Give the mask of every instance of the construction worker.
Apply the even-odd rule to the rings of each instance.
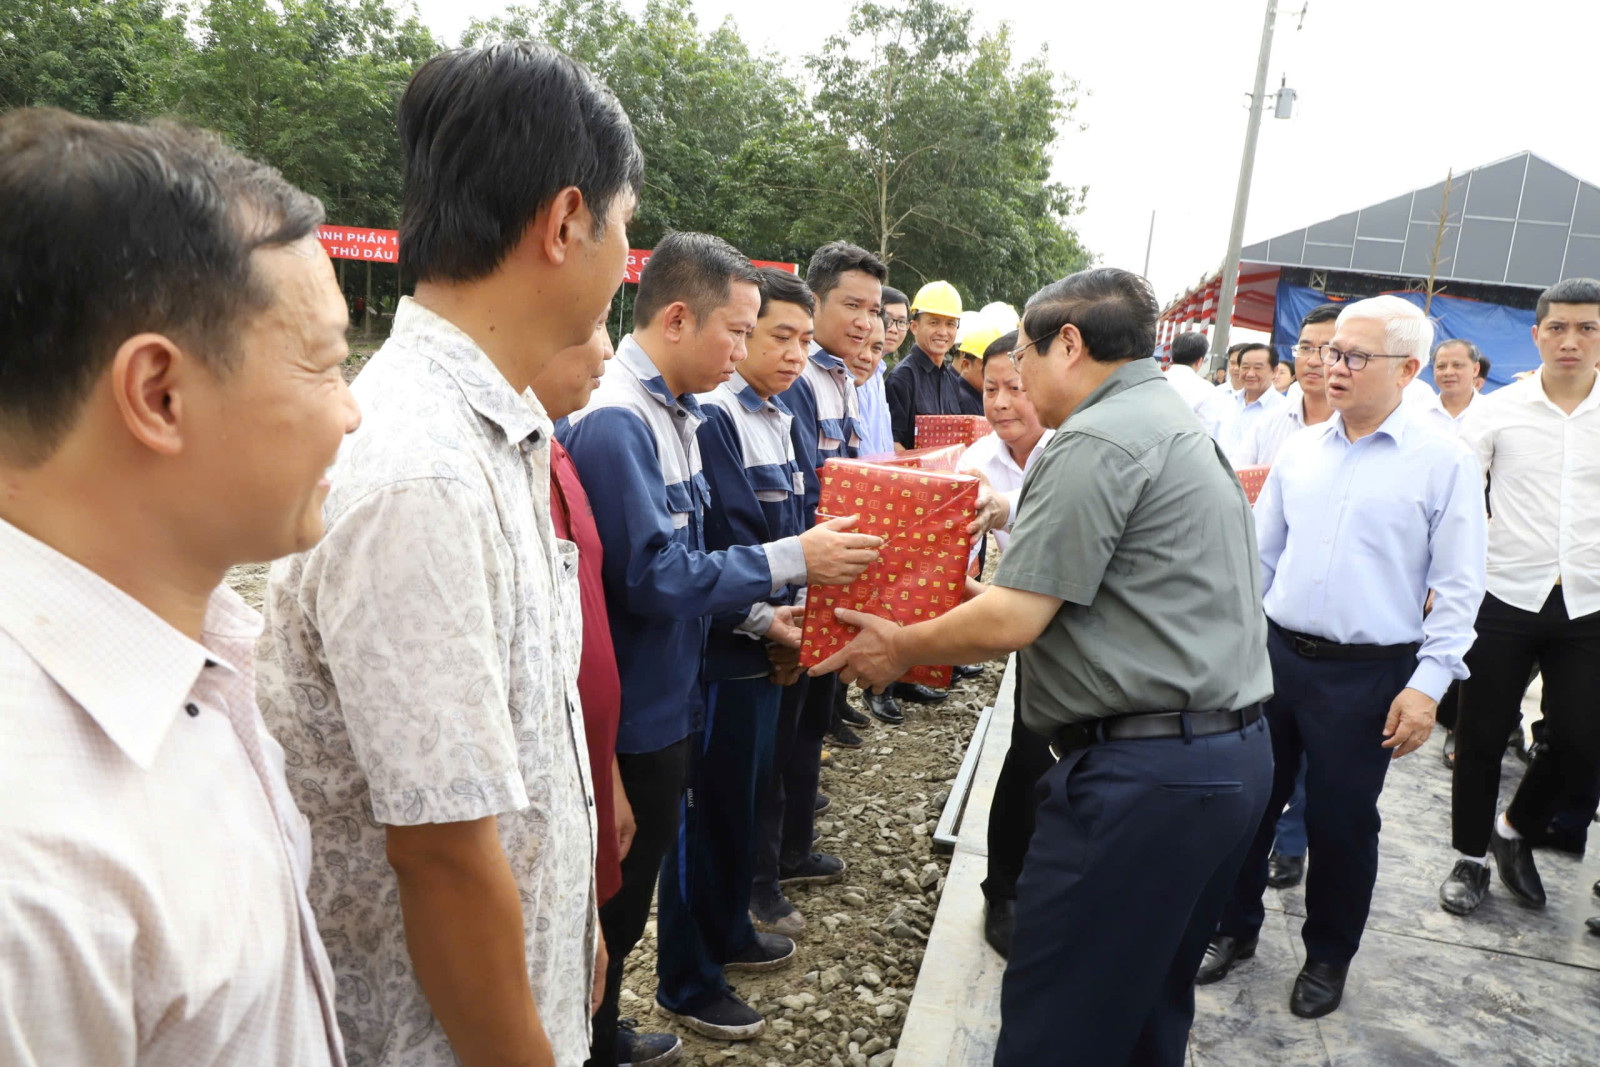
[[[985,323],[981,323],[967,331],[957,345],[952,369],[958,381],[958,391],[962,405],[961,414],[984,415],[984,355],[989,346],[1002,335],[1001,331]]]
[[[982,413],[980,384],[976,408],[963,398],[960,376],[944,366],[945,356],[955,344],[960,329],[963,307],[960,293],[947,281],[935,281],[924,285],[912,301],[910,328],[915,341],[909,353],[886,377],[886,386],[894,439],[897,451],[915,447],[916,415]]]

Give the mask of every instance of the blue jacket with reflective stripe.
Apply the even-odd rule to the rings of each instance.
[[[617,347],[616,357],[588,405],[558,426],[558,437],[570,453],[591,501],[604,552],[603,579],[622,689],[622,708],[616,750],[627,754],[662,750],[689,735],[701,709],[701,666],[710,615],[742,609],[771,594],[772,580],[768,556],[761,546],[743,546],[707,553],[703,510],[709,491],[702,473],[696,433],[703,417],[693,396],[674,397],[647,355],[629,335]]]
[[[706,547],[713,550],[772,542],[804,532],[803,509],[806,485],[792,434],[793,415],[773,402],[764,400],[737,374],[714,392],[698,396],[705,421],[697,431],[704,473],[711,494],[706,516]],[[709,681],[766,676],[770,666],[762,637],[771,619],[770,611],[751,609],[714,615],[707,645],[705,676]],[[799,587],[787,586],[764,599],[767,605],[792,604]]]

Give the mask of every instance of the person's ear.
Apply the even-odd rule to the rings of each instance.
[[[1058,342],[1064,345],[1063,355],[1071,362],[1075,362],[1077,357],[1086,354],[1086,348],[1081,333],[1075,324],[1069,323],[1062,326],[1058,334]]]
[[[581,191],[576,186],[569,186],[559,191],[551,201],[536,214],[528,236],[535,240],[543,258],[553,266],[561,266],[572,253],[576,244],[592,235],[595,220]]]
[[[125,427],[137,442],[161,455],[170,456],[181,453],[184,443],[184,422],[197,374],[209,373],[169,338],[161,334],[145,333],[129,338],[117,348],[109,374],[111,391]]]
[[[679,343],[693,327],[693,319],[685,303],[678,301],[672,303],[662,312],[661,327],[663,337],[670,342]]]

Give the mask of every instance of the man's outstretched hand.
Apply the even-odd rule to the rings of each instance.
[[[786,605],[779,605],[774,608],[773,620],[764,636],[768,640],[789,648],[799,649],[802,638],[802,629],[796,619],[797,608]]]
[[[967,531],[970,538],[976,541],[992,530],[1004,528],[1010,517],[1010,507],[1007,498],[1003,495],[994,491],[985,478],[980,486],[976,507],[975,521],[969,525]]]
[[[874,535],[851,532],[860,520],[858,515],[827,520],[800,534],[800,542],[805,556],[808,584],[846,585],[858,578],[876,559],[884,540]]]
[[[895,638],[900,627],[897,623],[871,614],[839,608],[833,613],[838,621],[858,628],[860,632],[845,648],[809,670],[809,675],[818,676],[838,671],[842,684],[856,683],[879,693],[903,675],[910,665],[901,662],[895,647]]]

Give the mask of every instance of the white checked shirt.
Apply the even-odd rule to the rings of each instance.
[[[979,472],[986,478],[994,492],[1005,497],[1010,507],[1007,529],[993,531],[998,547],[1004,552],[1009,538],[1009,529],[1015,521],[1026,469],[1017,465],[1008,446],[996,435],[991,433],[975,442],[962,453],[956,462],[956,470],[962,473]],[[1042,453],[1055,432],[1047,428],[1026,459],[1030,468]],[[978,545],[972,549],[975,557]]]
[[[1559,577],[1569,618],[1578,618],[1600,611],[1600,379],[1569,416],[1545,396],[1541,371],[1477,399],[1467,408],[1460,435],[1477,457],[1489,481],[1490,507],[1487,590],[1501,600],[1524,611],[1539,612]]]
[[[310,821],[316,858],[309,891],[338,980],[340,1021],[352,1067],[453,1067],[458,1062],[416,979],[406,945],[395,874],[386,857],[386,827],[497,818],[500,842],[519,884],[530,987],[559,1067],[582,1065],[589,1050],[589,1001],[595,946],[593,793],[576,682],[582,631],[574,544],[556,540],[550,516],[549,464],[552,423],[530,391],[520,396],[468,336],[410,299],[404,299],[388,341],[352,386],[364,416],[332,470],[324,538],[315,548],[273,566],[265,606],[267,629],[257,651],[262,713],[285,749],[292,789]]]
[[[49,1066],[207,1067],[343,1064],[333,1009],[333,980],[304,891],[310,863],[310,836],[285,787],[282,751],[263,728],[255,704],[250,652],[261,618],[222,586],[211,595],[197,644],[122,591],[52,548],[0,520],[0,880],[0,1063]]]

